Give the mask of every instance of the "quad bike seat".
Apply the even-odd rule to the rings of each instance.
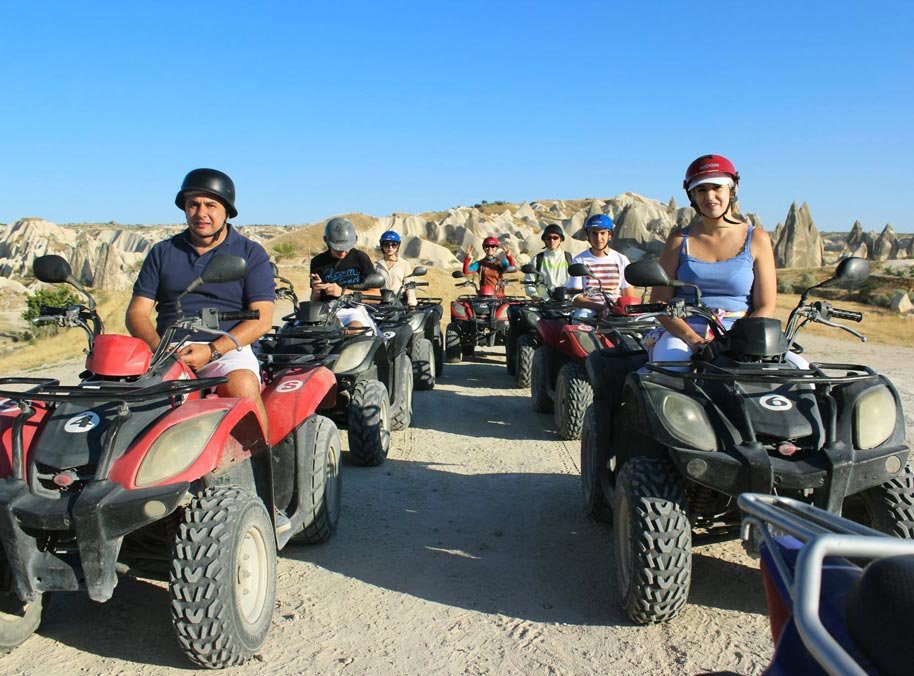
[[[849,632],[857,646],[869,657],[882,673],[889,674],[911,673],[911,628],[914,624],[914,555],[903,555],[874,560],[867,565],[848,593],[846,609]]]

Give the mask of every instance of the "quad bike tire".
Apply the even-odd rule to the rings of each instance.
[[[341,441],[337,426],[330,420],[322,416],[316,416],[313,434],[306,430],[306,425],[300,425],[296,431],[297,473],[297,480],[304,483],[304,498],[298,509],[304,510],[305,516],[301,529],[291,537],[290,542],[297,544],[316,544],[329,540],[336,531],[341,511],[342,480],[341,469]]]
[[[173,624],[183,651],[196,664],[210,668],[220,668],[244,663],[255,655],[263,645],[270,627],[275,604],[276,560],[275,535],[269,513],[260,498],[240,486],[213,486],[196,495],[185,509],[175,537],[169,583]]]
[[[914,539],[914,473],[907,464],[898,476],[886,482],[845,498],[842,512],[846,517],[887,534],[906,539]]]
[[[549,393],[548,384],[550,377],[553,356],[548,346],[541,346],[535,350],[532,362],[530,383],[532,408],[535,412],[544,413],[553,412],[553,401]]]
[[[426,391],[434,389],[436,378],[436,364],[432,342],[426,338],[415,337],[412,344],[411,357],[414,379],[414,383],[415,389]]]
[[[612,523],[614,495],[612,491],[614,479],[608,466],[609,454],[609,440],[600,437],[593,404],[586,408],[581,439],[581,456],[580,461],[582,489],[585,511],[591,518],[604,523]]]
[[[389,399],[387,389],[382,382],[375,380],[364,380],[356,383],[347,412],[347,422],[350,460],[353,464],[365,466],[377,466],[382,464],[388,455],[390,440],[390,430]]]
[[[632,621],[642,625],[666,622],[676,617],[686,603],[690,585],[692,558],[691,526],[688,518],[685,494],[679,474],[672,462],[665,458],[636,457],[626,461],[616,480],[614,511],[615,563],[621,606]]]
[[[410,427],[412,415],[413,379],[413,366],[407,354],[398,354],[394,362],[394,389],[390,417],[392,431],[401,431]]]
[[[14,591],[1,591],[0,596],[0,656],[5,655],[20,645],[36,632],[41,622],[50,594],[45,592],[35,601],[27,604],[22,602]],[[3,548],[0,546],[0,584],[4,589],[8,588],[9,578],[9,571]]]
[[[588,380],[583,364],[576,362],[568,362],[561,367],[557,376],[555,388],[554,417],[560,438],[567,440],[581,439],[585,413],[593,400],[593,388]]]
[[[515,359],[515,383],[518,388],[529,388],[531,385],[531,377],[534,353],[536,349],[534,339],[532,335],[526,334],[518,338],[514,351]]]
[[[466,358],[474,355],[476,351],[476,343],[463,342],[461,345],[462,358]]]
[[[516,356],[517,356],[516,348],[518,338],[513,327],[510,327],[507,332],[505,343],[506,369],[509,375],[515,376],[516,372],[517,362]]]
[[[432,341],[435,363],[435,375],[436,379],[441,377],[443,373],[446,361],[445,352],[443,345],[443,336],[437,331]]]
[[[459,363],[462,358],[461,339],[459,331],[451,325],[448,325],[445,335],[445,353],[447,363]]]

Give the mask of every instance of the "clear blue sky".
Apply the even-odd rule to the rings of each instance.
[[[375,215],[434,210],[486,200],[609,197],[627,191],[685,204],[681,175],[693,157],[710,151],[728,155],[742,172],[742,209],[759,213],[768,229],[784,219],[791,201],[807,202],[820,230],[848,230],[856,218],[868,229],[914,230],[914,2],[767,2],[761,3],[609,2],[234,2],[0,2],[0,83],[0,223],[35,214],[57,222],[172,223],[183,218],[172,202],[185,172],[200,165],[223,169],[236,180],[240,223],[308,223],[342,212],[359,211]]]

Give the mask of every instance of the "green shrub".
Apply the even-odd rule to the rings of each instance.
[[[40,310],[42,306],[63,307],[73,304],[79,304],[82,299],[74,291],[67,287],[56,287],[52,289],[42,289],[31,295],[27,298],[26,305],[26,310],[20,315],[23,319],[30,322],[41,314]]]
[[[285,258],[290,258],[296,255],[296,247],[290,242],[277,243],[272,247],[277,262]]]

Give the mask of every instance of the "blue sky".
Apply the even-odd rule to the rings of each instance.
[[[785,217],[791,201],[807,202],[820,230],[848,230],[856,218],[868,229],[914,230],[914,2],[892,2],[687,3],[681,2],[309,2],[77,3],[0,1],[0,83],[0,223],[31,215],[64,222],[170,223],[182,220],[172,201],[185,172],[200,165],[223,169],[236,180],[240,223],[306,223],[353,210],[376,215],[434,210],[486,200],[610,197],[628,191],[685,204],[681,174],[695,156],[712,151],[730,156],[742,174],[742,209],[757,212],[770,230]]]

